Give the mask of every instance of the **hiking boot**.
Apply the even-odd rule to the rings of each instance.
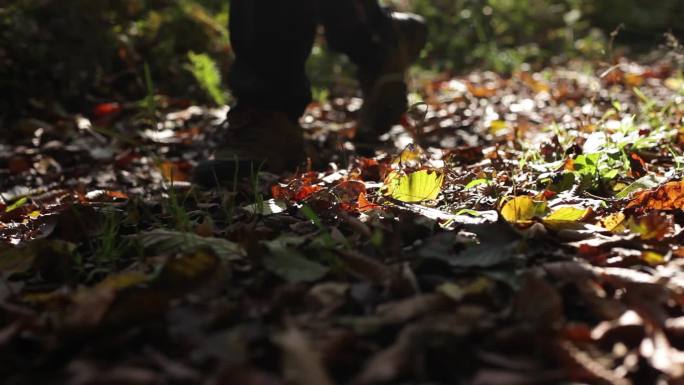
[[[386,25],[381,28],[381,35],[382,41],[377,61],[366,68],[359,68],[359,79],[364,98],[364,103],[360,115],[356,138],[356,143],[377,142],[379,136],[387,132],[394,124],[398,123],[401,117],[407,110],[407,88],[405,77],[407,68],[418,59],[427,39],[427,27],[422,17],[409,13],[389,12]]]
[[[287,171],[293,171],[305,160],[302,128],[290,120],[284,112],[254,109],[240,106],[231,110],[228,115],[228,124],[227,137],[224,145],[216,151],[212,160],[201,162],[194,170],[193,181],[197,184],[204,186],[230,186],[236,177],[240,179],[246,177],[255,175],[260,171],[266,171],[274,173],[281,173]]]

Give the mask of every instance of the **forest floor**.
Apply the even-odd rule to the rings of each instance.
[[[160,96],[129,104],[103,104],[79,116],[58,114],[20,121],[0,143],[0,376],[3,384],[223,384],[227,385],[438,384],[684,384],[684,120],[684,76],[666,62],[644,65],[623,60],[614,66],[577,62],[536,72],[519,71],[506,78],[490,72],[474,72],[455,78],[444,75],[416,81],[415,103],[401,125],[390,131],[386,147],[370,158],[357,156],[349,142],[361,99],[341,98],[311,106],[302,121],[313,158],[308,167],[291,176],[255,171],[249,179],[225,181],[223,188],[201,189],[189,183],[193,167],[219,143],[226,109],[211,109]]]

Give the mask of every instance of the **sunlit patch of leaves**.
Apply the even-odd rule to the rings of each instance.
[[[502,76],[484,72],[433,79],[417,91],[423,103],[388,135],[394,146],[371,157],[355,156],[348,141],[359,100],[351,97],[313,105],[303,120],[311,143],[326,162],[314,159],[293,174],[277,175],[254,169],[250,178],[223,180],[219,188],[203,191],[190,183],[193,166],[221,142],[220,127],[226,113],[163,98],[151,82],[145,103],[97,105],[91,122],[75,118],[71,130],[40,124],[4,158],[0,150],[0,210],[0,288],[0,346],[32,346],[1,358],[51,371],[39,358],[54,356],[55,347],[71,362],[102,366],[103,374],[130,367],[130,361],[148,368],[164,367],[173,383],[193,383],[207,375],[215,382],[267,382],[291,369],[305,375],[313,366],[318,383],[491,382],[579,381],[605,383],[656,383],[681,376],[682,260],[682,118],[684,112],[675,100],[681,92],[675,71],[623,62],[611,71],[573,67]],[[263,362],[288,354],[282,373]],[[241,365],[218,368],[218,363],[231,362],[239,351]],[[19,370],[18,377],[33,379],[33,372]],[[108,360],[90,363],[101,354]]]

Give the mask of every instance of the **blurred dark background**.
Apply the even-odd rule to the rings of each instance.
[[[228,0],[17,0],[4,5],[0,0],[0,119],[24,115],[36,110],[79,111],[105,101],[132,101],[141,99],[153,92],[203,103],[222,104],[231,101],[222,79],[232,59],[227,24],[230,16]],[[506,73],[526,63],[534,66],[578,57],[609,62],[622,54],[639,55],[656,50],[673,49],[676,40],[684,38],[684,0],[393,0],[384,3],[399,9],[411,10],[425,16],[431,30],[430,42],[420,64],[421,70],[462,72],[476,66]],[[326,52],[322,38],[309,60],[309,69],[315,88],[315,97],[324,98],[336,90],[353,85],[352,70],[345,59]]]

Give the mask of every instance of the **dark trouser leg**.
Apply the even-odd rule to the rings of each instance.
[[[427,31],[423,20],[415,15],[390,12],[381,8],[376,0],[323,0],[319,3],[321,19],[326,29],[327,41],[332,49],[346,54],[358,68],[358,75],[364,98],[364,105],[361,110],[356,138],[357,142],[373,141],[378,135],[388,131],[391,126],[399,121],[402,115],[407,109],[407,86],[405,80],[405,74],[410,64],[416,60],[425,42]]]
[[[378,62],[379,49],[382,38],[383,23],[386,23],[388,18],[376,0],[319,0],[320,19],[325,28],[326,38],[329,47],[334,51],[346,54],[354,64],[362,68],[374,65]]]
[[[286,112],[292,121],[296,121],[303,112],[311,99],[310,85],[305,73],[305,63],[310,53],[314,41],[316,26],[315,0],[231,0],[230,25],[231,41],[236,58],[229,74],[228,83],[239,104]],[[335,2],[339,0],[322,0],[326,2]]]

